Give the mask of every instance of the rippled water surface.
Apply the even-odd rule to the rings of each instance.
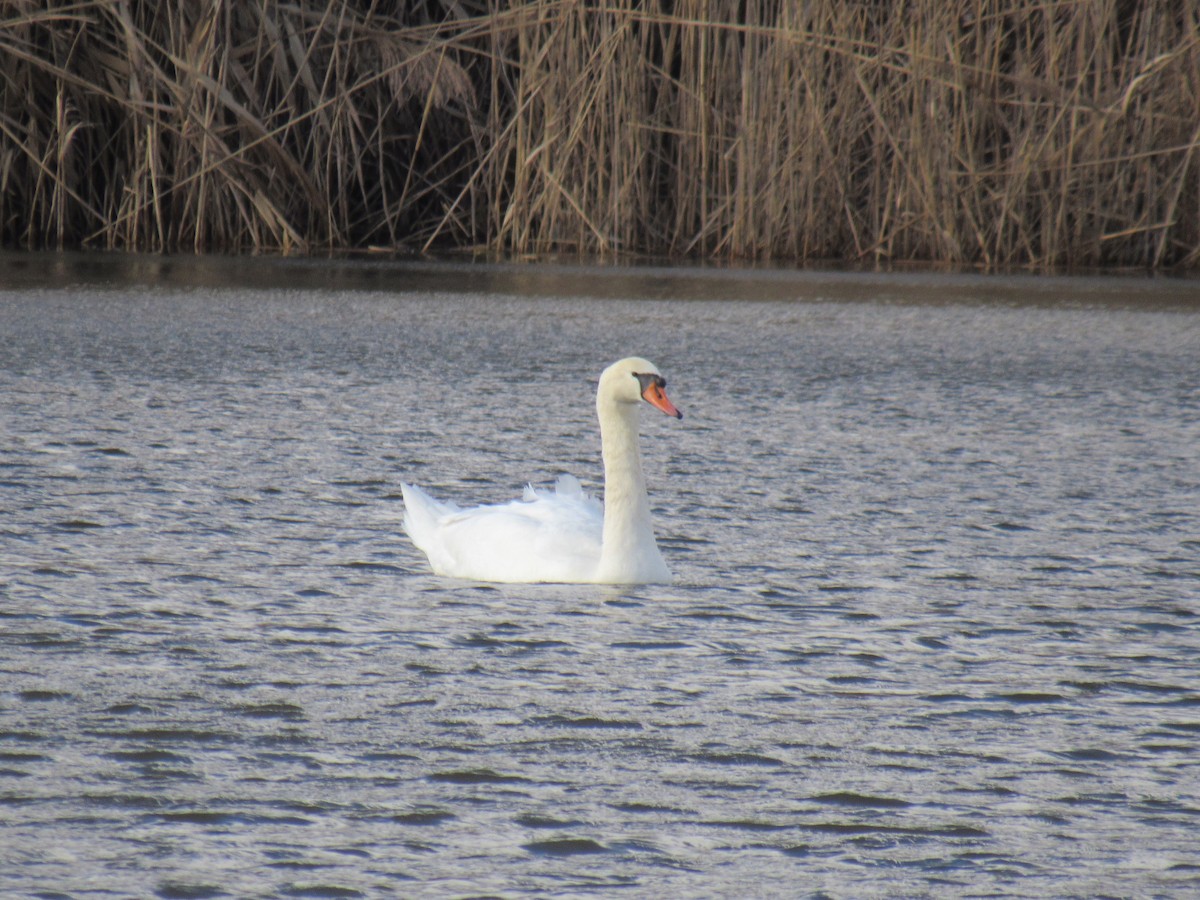
[[[1200,890],[1200,286],[1195,282],[493,268],[352,263],[134,263],[6,257],[0,269],[0,878],[5,896],[314,897],[1195,896]],[[502,501],[565,470],[600,488],[593,383],[604,364],[635,352],[657,362],[686,418],[642,417],[656,528],[677,583],[654,587],[491,586],[437,579],[400,531],[402,479],[462,503]]]

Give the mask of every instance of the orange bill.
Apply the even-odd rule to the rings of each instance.
[[[651,381],[642,392],[643,399],[666,414],[682,420],[682,414],[668,398],[663,387],[656,381]]]

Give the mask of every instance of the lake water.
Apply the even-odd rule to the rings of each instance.
[[[1194,281],[403,264],[8,256],[0,263],[0,889],[9,897],[869,897],[1196,896],[1200,885],[1200,283]],[[504,501],[567,470],[600,488],[593,386],[606,363],[634,352],[657,362],[685,419],[644,414],[642,441],[660,545],[678,580],[668,587],[492,586],[436,578],[400,530],[402,479],[464,504]]]

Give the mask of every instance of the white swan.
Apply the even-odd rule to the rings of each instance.
[[[438,501],[414,485],[401,485],[406,509],[403,526],[415,545],[425,553],[435,574],[491,582],[619,583],[623,584],[669,582],[672,576],[658,549],[653,532],[638,440],[638,407],[643,399],[671,417],[683,418],[665,394],[665,381],[653,363],[634,357],[615,362],[601,374],[596,402],[600,428],[605,479],[604,506],[583,491],[577,479],[567,475],[559,477],[554,493],[527,487],[522,500],[464,510],[451,503]]]

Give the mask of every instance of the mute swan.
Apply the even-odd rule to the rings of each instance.
[[[669,582],[672,577],[655,542],[638,441],[638,409],[642,399],[679,420],[683,416],[665,395],[665,380],[652,363],[633,356],[612,364],[600,376],[596,402],[600,428],[605,479],[604,505],[584,492],[574,476],[560,476],[553,492],[526,487],[522,500],[464,510],[452,503],[438,501],[414,485],[401,484],[406,511],[402,525],[414,544],[426,554],[434,572],[439,575],[494,582],[619,583],[623,584]]]

